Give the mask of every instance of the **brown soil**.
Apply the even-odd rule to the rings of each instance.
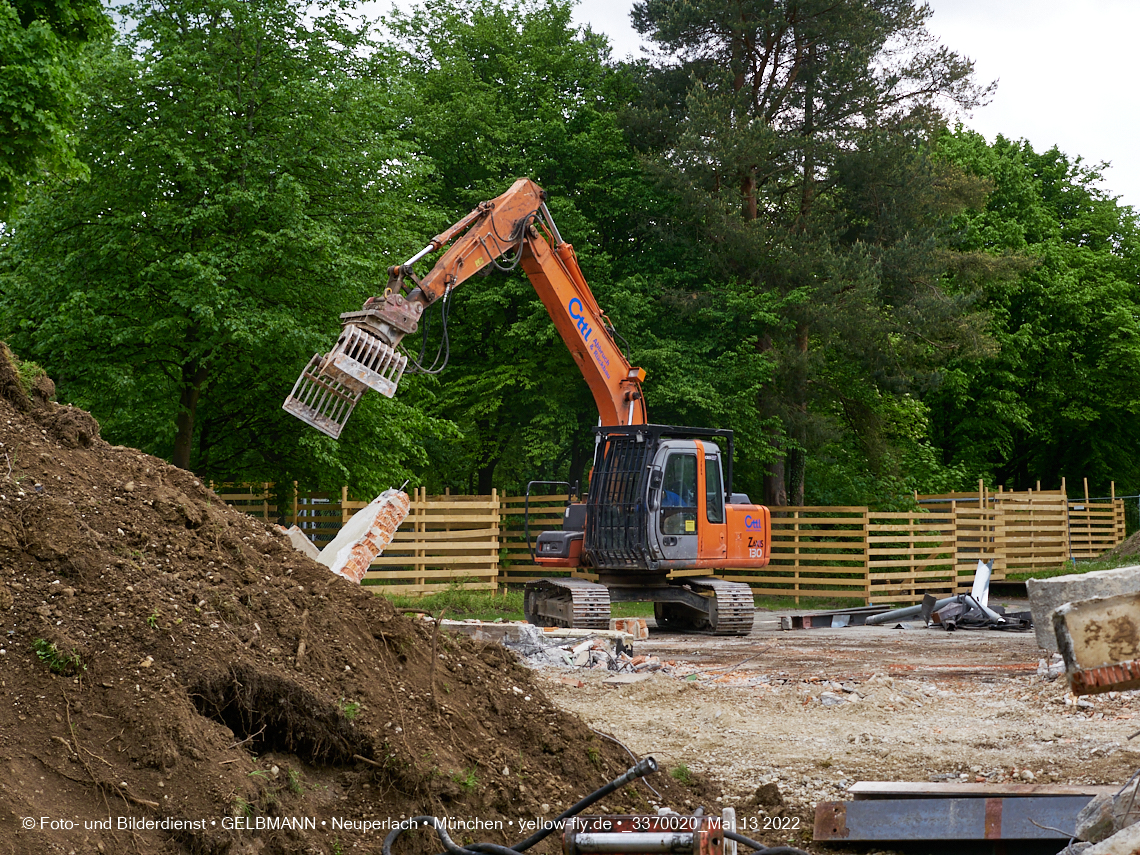
[[[632,765],[624,752],[551,703],[530,674],[500,647],[433,633],[432,623],[402,618],[390,605],[295,552],[282,535],[221,503],[194,475],[136,450],[106,444],[90,414],[53,403],[46,377],[26,396],[4,347],[0,359],[0,699],[0,853],[304,853],[379,852],[386,830],[334,826],[424,814],[502,822],[503,830],[455,832],[456,840],[520,840],[519,821],[553,816]],[[667,805],[710,803],[718,793],[699,781],[690,788],[660,774],[651,780]],[[608,797],[590,812],[650,812],[649,790],[641,783]],[[434,836],[418,831],[399,842],[401,852],[440,851]],[[255,829],[279,818],[313,818],[315,829]],[[555,851],[557,834],[531,851]]]
[[[1140,530],[1128,537],[1114,548],[1103,554],[1101,558],[1123,557],[1140,555]]]

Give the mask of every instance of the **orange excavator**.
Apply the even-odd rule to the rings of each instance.
[[[606,629],[612,601],[652,601],[659,627],[737,636],[750,632],[755,606],[749,585],[712,577],[714,570],[766,567],[770,556],[770,516],[767,508],[750,503],[748,496],[732,492],[732,431],[649,424],[641,388],[645,371],[632,367],[616,341],[613,326],[595,301],[571,245],[563,240],[545,203],[546,193],[530,179],[519,179],[506,193],[477,207],[404,264],[388,268],[389,281],[383,295],[370,298],[360,311],[341,314],[342,331],[332,352],[312,357],[283,406],[287,411],[336,439],[356,404],[369,387],[391,398],[409,362],[398,346],[405,336],[417,332],[429,306],[441,301],[445,312],[452,291],[479,272],[521,264],[588,384],[599,410],[593,468],[586,500],[567,504],[562,530],[541,533],[533,556],[538,565],[572,571],[572,576],[526,583],[525,616],[534,624]],[[421,279],[412,269],[427,254],[449,247]],[[596,574],[596,583],[579,577]]]

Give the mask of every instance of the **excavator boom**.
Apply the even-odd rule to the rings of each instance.
[[[580,269],[572,246],[563,241],[545,204],[545,192],[531,180],[519,179],[505,193],[476,207],[470,214],[437,236],[408,262],[391,268],[385,294],[370,298],[360,311],[342,314],[342,331],[336,346],[326,355],[315,354],[284,404],[284,409],[336,439],[365,389],[371,388],[389,397],[393,396],[408,362],[397,348],[404,336],[416,332],[426,309],[477,274],[502,261],[521,264],[593,394],[603,424],[638,425],[647,421],[640,385],[645,372],[631,366],[612,335],[612,325],[598,305]],[[427,255],[446,247],[446,251],[422,279],[416,279],[412,266]]]

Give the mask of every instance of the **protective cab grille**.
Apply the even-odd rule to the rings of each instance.
[[[597,568],[651,570],[655,565],[648,551],[648,513],[645,501],[648,475],[657,445],[657,437],[653,430],[639,431],[635,429],[598,427],[596,431],[601,435],[601,445],[591,478],[586,504],[587,519],[584,551],[589,562]]]

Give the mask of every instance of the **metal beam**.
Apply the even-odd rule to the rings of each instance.
[[[1068,830],[1075,828],[1078,813],[1090,800],[1084,796],[1033,796],[1035,797],[878,799],[843,802],[824,802],[817,805],[814,832],[815,841],[864,841],[1066,840],[1069,836],[1039,826]]]

